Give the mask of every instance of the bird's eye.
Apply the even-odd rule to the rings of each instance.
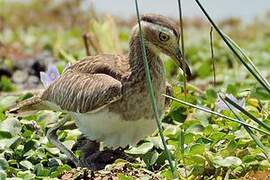
[[[169,40],[170,38],[170,36],[162,32],[161,33],[160,31],[159,36],[160,41],[165,42]]]

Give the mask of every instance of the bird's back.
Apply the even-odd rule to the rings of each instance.
[[[129,73],[129,64],[127,56],[121,55],[101,54],[103,55],[89,56],[84,58],[80,60],[76,63],[69,67],[68,70],[73,70],[71,71],[77,72],[91,74],[105,74],[110,76],[120,81],[121,81],[122,76],[124,76],[128,71]]]
[[[121,81],[124,76],[129,73],[129,64],[126,56],[120,55],[114,55],[104,54],[102,55],[90,56],[83,58],[66,69],[63,74],[39,95],[25,101],[18,103],[16,107],[11,109],[11,112],[19,112],[19,113],[27,111],[47,109],[80,112],[88,112],[102,107],[122,97],[122,83]]]
[[[54,103],[64,110],[83,113],[92,111],[102,107],[122,97],[122,79],[129,70],[129,65],[127,60],[125,56],[117,55],[98,55],[96,56],[90,56],[83,59],[74,64],[68,68],[64,72],[59,79],[58,79],[45,90],[41,97],[42,101],[48,101]]]

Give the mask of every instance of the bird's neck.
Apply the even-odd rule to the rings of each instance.
[[[134,89],[134,83],[135,84],[139,84],[143,83],[143,85],[146,81],[146,77],[144,65],[143,50],[141,44],[140,36],[139,33],[133,31],[133,33],[130,40],[130,50],[128,56],[129,63],[130,67],[130,72],[126,79],[126,82],[124,88],[129,89]],[[149,67],[151,78],[153,85],[162,84],[163,79],[164,77],[164,73],[163,64],[157,53],[154,51],[146,44],[145,48],[146,52],[147,60]],[[158,90],[161,88],[155,88]],[[146,86],[141,86],[144,87]],[[125,91],[128,92],[130,91]]]
[[[129,47],[130,48],[129,55],[128,55],[131,72],[138,73],[142,71],[144,71],[144,62],[143,51],[142,47],[139,33],[135,30],[132,35],[132,36],[130,40]],[[147,60],[149,65],[150,70],[154,68],[155,64],[158,63],[159,59],[158,55],[153,51],[146,45],[145,47]]]

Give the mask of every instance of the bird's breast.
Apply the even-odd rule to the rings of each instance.
[[[135,145],[140,140],[147,136],[152,135],[156,128],[155,122],[151,119],[139,119],[136,121],[124,121],[120,114],[114,112],[110,112],[108,108],[105,108],[100,111],[95,113],[72,113],[75,120],[76,124],[80,131],[90,139],[102,142],[108,147],[112,148],[123,147],[123,148],[129,145]]]
[[[120,113],[123,119],[127,121],[135,121],[142,118],[151,119],[155,118],[154,117],[154,116],[151,104],[150,97],[147,90],[146,81],[147,80],[143,79],[142,80],[138,82],[128,89],[126,91],[129,93],[125,93],[121,100],[116,102],[110,106],[110,111]],[[158,76],[152,76],[152,84],[157,105],[159,113],[159,115],[162,115],[165,105],[165,98],[161,95],[166,93],[165,77],[162,75]]]

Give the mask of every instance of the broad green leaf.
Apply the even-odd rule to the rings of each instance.
[[[146,165],[150,166],[154,164],[158,158],[159,156],[158,152],[156,151],[150,151],[146,153],[143,157],[144,163],[145,161]]]
[[[26,160],[24,160],[19,163],[19,164],[25,168],[29,170],[32,169],[30,170],[34,169],[34,166],[33,165],[30,161]]]
[[[133,155],[138,154],[136,155],[141,154],[145,154],[153,148],[153,143],[149,142],[144,143],[142,144],[137,147],[132,147],[131,149],[126,151],[126,153],[131,154],[135,154]]]
[[[7,174],[4,170],[0,169],[0,178],[1,180],[5,180],[7,178]]]
[[[7,169],[9,166],[9,165],[6,159],[4,158],[0,158],[0,169],[3,170]],[[0,177],[0,179],[1,179],[1,178]]]
[[[205,145],[196,143],[197,144],[195,144],[190,147],[189,154],[202,154],[200,155],[204,154],[205,150]]]
[[[200,165],[204,165],[206,160],[207,159],[203,156],[198,154],[191,155],[193,154],[188,154],[184,156],[185,160],[185,163],[188,165],[193,165],[195,164]]]
[[[129,176],[119,173],[117,176],[119,179],[120,180],[133,180],[133,178]]]
[[[46,168],[40,163],[41,164],[37,164],[35,167],[35,169],[37,176],[42,176],[43,177],[51,175],[50,174],[50,170]]]
[[[156,137],[150,137],[146,138],[146,140],[152,142],[150,143],[154,143],[152,144],[157,148],[164,150],[164,146],[163,145],[160,137],[158,136]]]
[[[0,131],[0,139],[11,138],[12,138],[12,137],[11,133],[10,133],[6,131]]]
[[[26,171],[20,171],[17,173],[17,177],[20,178],[22,178],[24,180],[31,180],[35,178],[35,175],[31,173],[32,172],[28,170]]]
[[[1,97],[0,100],[0,108],[5,110],[10,107],[16,104],[17,97],[13,96],[7,96],[5,97]]]
[[[8,132],[13,136],[14,136],[20,133],[22,126],[20,122],[15,118],[9,117],[11,118],[8,118],[0,123],[0,131],[7,132]]]
[[[223,167],[238,166],[242,164],[241,158],[240,160],[238,157],[230,156],[223,159],[222,157],[218,156],[214,158],[213,162],[217,165]]]
[[[262,87],[257,87],[256,89],[252,90],[251,94],[251,98],[252,97],[262,100],[270,100],[270,93],[267,91]]]

